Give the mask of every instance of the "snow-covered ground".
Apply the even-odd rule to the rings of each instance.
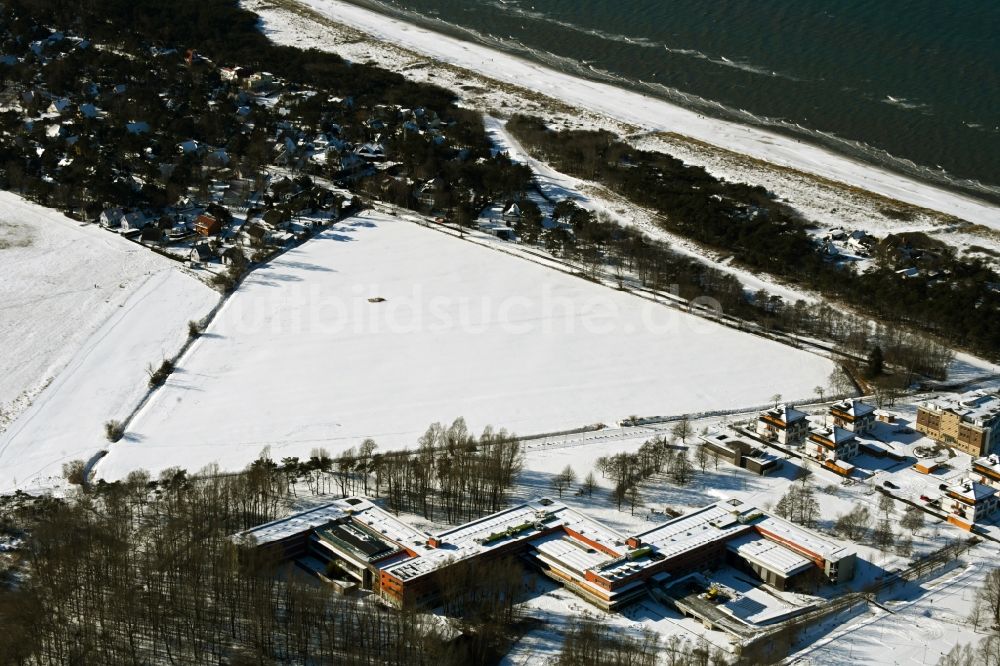
[[[0,349],[0,433],[11,423],[74,356],[81,347],[151,276],[176,265],[144,248],[94,226],[81,224],[53,210],[36,205],[8,192],[0,191]]]
[[[95,330],[91,331],[82,346],[73,348],[71,361],[56,374],[54,379],[0,437],[0,492],[22,489],[45,489],[57,484],[62,475],[62,464],[74,460],[87,461],[109,445],[104,435],[104,423],[109,419],[124,420],[147,392],[147,364],[157,364],[177,353],[188,335],[187,321],[204,317],[218,300],[218,294],[199,281],[169,266],[148,278]]]
[[[934,664],[956,644],[979,643],[987,634],[975,630],[968,620],[970,612],[975,604],[976,594],[1000,552],[996,543],[986,543],[968,552],[956,569],[941,578],[921,585],[915,584],[906,585],[881,597],[883,608],[869,606],[867,612],[831,632],[825,637],[793,654],[787,662],[806,666],[849,666],[857,664]]]
[[[431,422],[465,417],[474,431],[490,424],[523,433],[544,432],[621,419],[633,414],[676,414],[763,404],[775,393],[806,398],[827,379],[834,365],[827,359],[740,332],[384,214],[367,213],[337,225],[252,273],[178,365],[179,369],[137,415],[126,436],[97,467],[99,476],[115,479],[140,466],[155,472],[175,464],[195,470],[215,461],[226,468],[241,468],[269,445],[276,460],[288,455],[307,456],[319,446],[335,454],[372,436],[384,451],[412,445]]]
[[[384,65],[399,65],[399,56],[415,52],[462,70],[472,70],[476,75],[553,99],[578,112],[607,117],[641,131],[671,132],[722,148],[883,195],[888,198],[931,209],[995,229],[1000,228],[1000,217],[997,207],[854,161],[822,148],[764,130],[709,118],[662,100],[601,83],[585,80],[476,44],[444,35],[338,0],[296,0],[331,22],[346,25],[393,47],[388,56],[370,43],[355,43],[354,49],[344,52],[346,39],[332,41],[328,26],[317,26],[314,22],[269,3],[248,0],[245,5],[264,16],[266,32],[276,41],[337,50],[349,58],[371,59]],[[434,80],[459,90],[484,81],[455,76],[451,82],[447,73],[435,68]],[[539,101],[532,100],[521,107],[538,107]],[[431,73],[419,71],[416,76],[427,78]],[[428,67],[416,67],[404,71],[423,70]]]

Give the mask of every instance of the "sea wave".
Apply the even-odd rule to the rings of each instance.
[[[883,103],[907,110],[914,110],[927,112],[931,112],[931,108],[929,104],[901,97],[894,97],[891,95],[887,95],[880,101]]]
[[[732,68],[762,76],[782,78],[793,81],[801,81],[797,77],[745,61],[745,59],[732,59],[725,56],[713,56],[694,49],[680,48],[644,37],[631,36],[588,27],[560,19],[532,9],[526,9],[511,1],[495,0],[486,4],[517,17],[558,26],[568,30],[607,41],[622,43],[650,49],[662,49],[671,54],[690,57],[721,66]]]
[[[975,179],[958,177],[937,165],[933,166],[923,165],[862,141],[842,137],[834,133],[807,127],[791,120],[756,114],[662,84],[635,79],[597,67],[590,61],[580,61],[527,45],[514,36],[499,36],[485,33],[435,17],[419,14],[379,0],[349,0],[388,15],[395,15],[411,23],[422,24],[440,32],[461,36],[470,41],[522,57],[565,73],[641,92],[711,116],[777,131],[829,148],[853,158],[938,185],[988,197],[993,200],[1000,199],[1000,185],[991,185]],[[723,58],[714,59],[700,52],[687,49],[674,49],[677,53],[711,61],[724,66],[742,68],[755,66]],[[903,108],[907,105],[914,105],[914,109],[921,109],[914,101],[887,95],[882,101]],[[511,1],[493,0],[504,9],[521,12],[528,12]],[[658,44],[669,51],[671,47]],[[558,20],[545,17],[550,22]]]

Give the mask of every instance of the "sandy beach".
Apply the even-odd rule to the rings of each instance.
[[[857,188],[903,203],[1000,230],[1000,207],[867,165],[825,149],[761,129],[711,118],[665,101],[613,86],[578,78],[508,54],[409,24],[403,21],[338,0],[285,0],[284,7],[291,10],[296,3],[308,11],[296,14],[269,3],[250,1],[243,4],[263,16],[266,31],[277,41],[334,50],[353,60],[351,50],[358,51],[356,42],[347,52],[332,40],[323,40],[316,24],[305,36],[301,19],[311,13],[318,18],[353,29],[389,47],[418,53],[441,63],[471,71],[487,79],[549,97],[584,113],[600,116],[643,132],[678,134],[706,144]],[[448,86],[447,77],[429,79]],[[387,66],[383,58],[373,58],[380,65]],[[295,26],[285,24],[295,18],[300,19]]]

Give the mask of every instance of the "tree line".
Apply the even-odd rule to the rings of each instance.
[[[374,440],[366,439],[357,448],[351,447],[333,458],[323,449],[316,449],[306,461],[293,456],[282,459],[280,467],[292,488],[296,480],[303,479],[314,493],[338,492],[342,497],[360,494],[383,498],[390,511],[416,513],[429,520],[441,520],[456,524],[498,511],[507,505],[510,493],[523,467],[523,451],[518,439],[504,429],[495,430],[488,425],[478,437],[468,431],[465,420],[460,417],[447,427],[439,423],[433,423],[419,439],[415,448],[380,453]]]
[[[1000,277],[978,258],[957,258],[949,248],[934,247],[934,269],[906,279],[896,274],[897,263],[886,258],[894,253],[881,250],[872,269],[860,274],[852,268],[826,261],[808,232],[811,226],[794,210],[760,187],[724,181],[666,154],[635,149],[607,131],[551,130],[538,117],[514,116],[507,126],[534,155],[571,175],[596,181],[638,204],[660,213],[656,222],[669,231],[694,240],[711,249],[731,254],[736,262],[755,270],[766,272],[849,303],[854,308],[887,324],[923,331],[995,358],[1000,354],[1000,330],[989,324],[1000,315],[1000,292],[994,288]],[[889,239],[895,247],[907,239]]]

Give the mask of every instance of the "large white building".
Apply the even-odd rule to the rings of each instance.
[[[689,573],[730,564],[756,573],[763,581],[778,589],[811,588],[819,584],[844,582],[854,576],[855,552],[817,533],[733,499],[712,504],[634,535],[625,535],[565,505],[546,498],[536,499],[436,534],[425,533],[406,524],[364,498],[349,498],[255,528],[233,537],[272,551],[276,557],[289,559],[334,584],[371,590],[386,602],[399,607],[426,606],[436,603],[442,574],[457,564],[505,556],[520,557],[586,600],[608,611],[619,608]]]

